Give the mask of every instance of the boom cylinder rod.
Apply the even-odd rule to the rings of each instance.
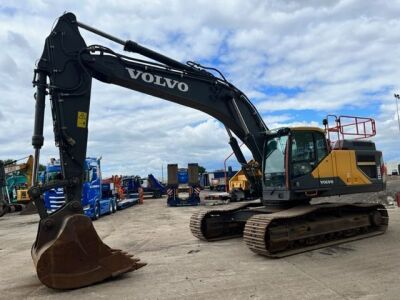
[[[229,138],[232,138],[233,136],[230,130],[226,125],[225,128],[228,134]]]
[[[247,162],[244,156],[242,151],[241,150],[237,140],[235,137],[231,137],[229,143],[238,161],[242,166],[247,164]]]
[[[240,148],[243,144],[243,141],[242,143],[239,147],[239,145],[236,138],[233,136],[231,131],[226,125],[225,128],[228,134],[229,138],[229,143],[233,151],[232,154],[235,154],[235,156],[240,164],[243,165],[247,164],[247,162]]]
[[[129,40],[125,41],[121,39],[99,30],[83,23],[77,21],[77,25],[82,28],[89,31],[108,39],[113,41],[124,46],[124,50],[127,51],[140,54],[154,60],[164,64],[171,67],[193,72],[197,71],[196,70],[186,65],[168,57],[154,51],[148,48],[144,47],[133,41]]]
[[[125,46],[125,41],[116,37],[104,32],[97,29],[85,24],[78,21],[77,20],[77,25],[82,28],[89,31],[101,36],[108,39]]]

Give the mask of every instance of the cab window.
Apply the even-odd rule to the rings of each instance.
[[[62,180],[63,178],[62,173],[59,171],[51,171],[53,172],[48,172],[46,177],[46,181],[47,183],[52,182],[58,180]]]
[[[85,181],[87,182],[91,182],[97,179],[97,168],[93,167],[89,168],[91,169],[85,171]]]
[[[264,172],[264,180],[265,186],[270,187],[284,187],[286,180],[285,173],[286,175],[285,164],[285,156],[288,138],[287,134],[282,136],[274,137],[266,141],[264,149],[265,153]]]
[[[89,169],[89,181],[91,182],[97,179],[97,168],[93,167],[94,168]]]
[[[308,132],[294,131],[292,135],[291,144],[291,149],[292,171],[292,178],[299,177],[310,173],[314,167],[316,162],[316,154],[314,145],[314,141],[312,132]]]
[[[328,151],[327,146],[325,135],[322,133],[315,132],[314,135],[315,142],[316,146],[317,156],[317,162],[319,163],[324,157],[328,155]]]

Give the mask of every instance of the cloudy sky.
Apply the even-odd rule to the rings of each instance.
[[[400,134],[398,126],[394,93],[400,93],[400,1],[349,0],[337,1],[227,1],[209,0],[187,1],[182,0],[124,1],[120,0],[84,1],[53,1],[47,0],[15,1],[1,0],[0,8],[0,159],[24,157],[32,152],[31,139],[33,128],[34,106],[32,80],[35,63],[42,52],[44,41],[57,17],[67,11],[73,11],[79,20],[123,39],[131,39],[180,61],[192,60],[220,69],[228,79],[248,95],[270,128],[303,124],[321,126],[321,120],[328,114],[369,116],[376,119],[378,132],[374,140],[388,162],[400,161]],[[180,167],[196,161],[210,170],[223,168],[223,159],[230,153],[226,131],[219,122],[201,112],[119,87],[94,82],[92,93],[88,156],[103,156],[103,171],[107,174],[135,174],[144,176],[151,172],[161,177],[161,168],[169,163],[179,163]],[[47,108],[45,124],[45,143],[40,162],[45,163],[58,153],[54,145],[50,113]],[[102,44],[122,53],[121,47],[90,33],[80,31],[88,44]]]

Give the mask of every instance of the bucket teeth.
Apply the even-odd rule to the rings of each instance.
[[[143,267],[147,265],[147,263],[139,262],[140,263],[135,263],[135,265],[133,269],[131,270],[133,271]]]
[[[104,280],[108,278],[118,276],[122,274],[136,270],[146,265],[132,255],[124,251],[117,249],[113,249],[103,243],[97,234],[90,219],[82,214],[75,214],[64,218],[62,225],[58,228],[43,228],[39,225],[38,237],[32,248],[32,255],[36,268],[38,276],[42,283],[49,287],[59,289],[72,289],[90,285]]]

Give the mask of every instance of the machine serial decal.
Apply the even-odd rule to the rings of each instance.
[[[87,114],[86,112],[82,112],[78,111],[77,118],[77,127],[82,128],[86,128],[87,126]]]
[[[185,82],[181,82],[170,78],[152,74],[147,72],[143,72],[139,70],[134,70],[136,69],[126,67],[127,70],[129,74],[132,79],[137,79],[140,77],[144,82],[148,83],[152,83],[159,86],[167,87],[171,89],[177,88],[178,90],[182,92],[186,92],[189,90],[189,86]]]

